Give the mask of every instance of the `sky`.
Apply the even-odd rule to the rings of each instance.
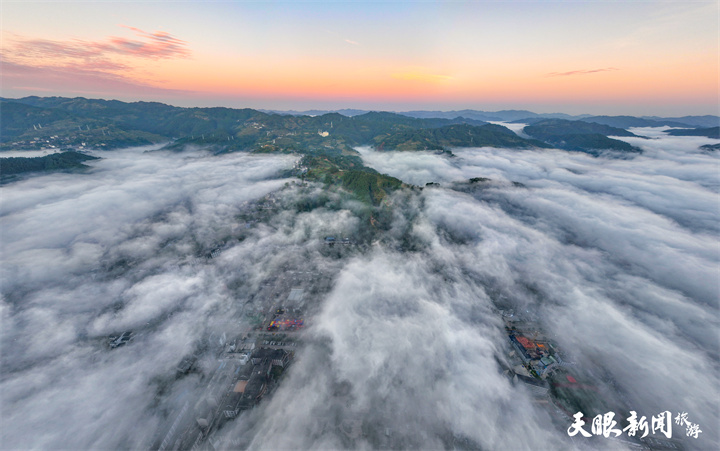
[[[190,2],[62,2],[2,1],[2,96],[14,98],[31,95],[112,98],[128,101],[151,100],[182,106],[219,106],[298,110],[352,108],[404,111],[419,109],[445,110],[469,108],[482,110],[527,109],[540,113],[661,115],[718,114],[719,48],[718,3],[714,1],[534,1],[516,2]]]

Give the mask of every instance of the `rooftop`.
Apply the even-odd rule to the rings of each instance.
[[[291,302],[301,302],[304,296],[304,290],[301,288],[292,288],[287,300]]]
[[[236,383],[236,384],[233,390],[234,393],[244,393],[246,387],[248,383],[249,382],[245,380],[241,380]]]

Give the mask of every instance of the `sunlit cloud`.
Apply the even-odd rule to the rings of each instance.
[[[118,49],[135,56],[154,58],[180,58],[189,57],[191,53],[187,46],[187,42],[179,39],[164,31],[156,31],[153,33],[149,33],[134,27],[122,25],[121,26],[135,32],[137,36],[144,38],[146,42],[129,40],[122,38],[111,38],[111,42],[116,45]]]
[[[128,94],[150,94],[157,90],[168,92],[153,86],[161,81],[155,79],[147,71],[147,60],[167,60],[188,58],[192,55],[186,42],[164,31],[149,32],[133,27],[120,25],[134,33],[137,39],[111,36],[101,40],[74,39],[66,40],[34,39],[16,35],[3,50],[3,80],[5,88],[23,90],[22,86],[46,86],[64,93],[100,94],[117,96],[118,91]]]
[[[618,68],[611,67],[605,68],[589,70],[577,70],[565,72],[554,72],[546,74],[545,77],[567,76],[578,75],[583,75],[593,73],[602,72],[615,71],[619,70]]]
[[[27,59],[47,59],[51,61],[61,59],[101,59],[110,57],[114,55],[139,57],[152,59],[183,58],[189,57],[191,53],[185,41],[178,39],[168,33],[158,31],[151,33],[132,27],[122,25],[122,27],[132,30],[140,39],[130,39],[122,37],[112,36],[99,41],[76,39],[62,41],[58,40],[38,39],[18,40],[9,47],[9,53],[15,57]]]
[[[344,39],[344,41],[350,44],[355,45],[359,45],[359,43],[355,41],[348,39]]]

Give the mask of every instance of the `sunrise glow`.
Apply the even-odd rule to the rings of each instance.
[[[2,19],[2,96],[57,95],[161,101],[183,106],[221,106],[290,109],[315,108],[449,109],[470,108],[483,109],[524,108],[542,112],[561,110],[571,113],[607,113],[609,104],[617,114],[718,114],[718,4],[714,2],[533,2],[398,3],[334,2],[306,3],[133,3],[131,12],[124,4],[109,3],[27,2],[4,3]]]

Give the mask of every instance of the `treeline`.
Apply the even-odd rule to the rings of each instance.
[[[219,152],[236,151],[313,153],[320,149],[331,149],[351,152],[354,146],[372,145],[381,150],[447,150],[454,147],[559,148],[597,154],[596,150],[609,149],[626,152],[640,152],[637,148],[608,136],[635,136],[627,130],[599,122],[626,123],[631,117],[594,117],[598,121],[533,118],[524,132],[532,138],[523,137],[502,126],[462,117],[449,118],[419,118],[388,112],[370,112],[351,117],[332,112],[318,116],[297,116],[267,113],[251,109],[213,108],[182,108],[154,102],[125,103],[115,100],[51,97],[28,97],[15,100],[2,100],[2,135],[18,143],[39,134],[50,133],[60,144],[82,142],[95,147],[112,148],[128,142],[157,142],[166,139],[174,139],[171,149],[182,150],[187,145],[198,145]],[[42,131],[35,130],[33,125],[42,124]],[[716,137],[718,130],[711,130],[707,132]],[[93,136],[79,136],[88,133],[95,129]]]
[[[95,160],[99,158],[71,151],[31,158],[21,157],[0,158],[0,175],[10,175],[28,172],[47,171],[83,168],[89,168],[83,162],[90,160]]]
[[[493,124],[487,124],[479,126],[474,126],[466,124],[458,124],[431,129],[411,130],[375,137],[374,143],[378,150],[443,150],[453,147],[498,147],[517,148],[550,147],[546,144],[536,140],[529,140],[519,136],[506,127]]]
[[[329,185],[339,186],[353,194],[360,201],[377,206],[393,191],[404,185],[399,179],[378,172],[371,168],[364,166],[360,157],[353,155],[344,155],[329,151],[322,151],[317,153],[304,156],[300,164],[308,168],[307,172],[304,176],[309,180],[319,181]]]
[[[544,119],[524,128],[523,133],[543,141],[555,147],[566,150],[583,152],[597,156],[603,150],[611,150],[632,153],[642,153],[641,149],[619,140],[607,137],[611,136],[637,137],[638,136],[624,129],[603,124],[580,121],[573,121],[558,119]]]
[[[715,127],[694,129],[683,129],[669,130],[666,132],[670,135],[677,136],[698,136],[712,138],[716,139],[720,139],[720,126]]]

